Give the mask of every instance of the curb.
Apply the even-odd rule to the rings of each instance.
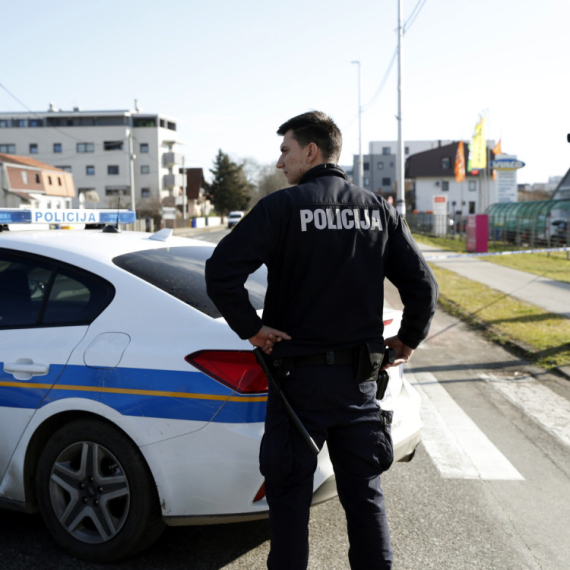
[[[226,229],[227,226],[224,224],[213,226],[206,226],[202,228],[176,228],[173,230],[173,234],[178,236],[185,237],[189,237],[196,234],[201,233],[219,230]]]
[[[561,367],[555,368],[554,370],[563,377],[568,380],[570,380],[570,366],[563,366]]]
[[[447,298],[440,296],[437,307],[473,327],[485,337],[492,342],[501,346],[508,351],[526,360],[529,366],[535,367],[538,375],[541,373],[553,373],[567,380],[570,380],[570,366],[554,367],[550,369],[544,368],[533,362],[533,354],[531,349],[523,343],[510,338],[504,338],[502,333],[498,331],[486,321],[470,314],[466,314],[463,309]]]

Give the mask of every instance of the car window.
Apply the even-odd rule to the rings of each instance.
[[[43,318],[43,325],[84,324],[90,324],[111,301],[114,295],[114,289],[103,279],[88,273],[78,272],[65,268],[59,268],[51,289]]]
[[[221,315],[206,293],[206,288],[204,274],[206,260],[212,255],[213,249],[209,247],[191,246],[171,248],[157,249],[135,252],[122,255],[112,259],[116,265],[159,288],[196,309],[213,318],[219,318]],[[246,283],[250,301],[256,310],[263,309],[267,282],[266,269],[264,266],[251,275]]]
[[[112,300],[114,293],[113,286],[101,278],[80,269],[68,266],[47,258],[10,253],[0,250],[0,328],[13,328],[47,326],[80,325],[90,324]]]

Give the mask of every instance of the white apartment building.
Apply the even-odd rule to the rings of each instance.
[[[0,112],[0,153],[30,157],[73,174],[77,195],[73,199],[73,207],[116,208],[120,199],[120,207],[148,210],[161,205],[165,198],[171,197],[169,205],[182,203],[183,176],[178,172],[182,162],[181,155],[176,152],[180,143],[176,130],[176,123],[172,118],[159,114],[127,110],[107,111],[83,111],[76,107],[71,111],[57,110],[51,105],[47,112]]]
[[[359,181],[359,155],[353,155],[353,178],[355,184],[377,193],[386,193],[395,192],[395,187],[397,163],[397,141],[370,141],[368,154],[363,155],[363,180]],[[405,141],[404,146],[405,159],[411,155],[438,147],[444,144],[448,144],[452,141]]]

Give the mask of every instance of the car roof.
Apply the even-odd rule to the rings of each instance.
[[[201,241],[172,235],[165,240],[150,239],[154,234],[139,232],[123,231],[119,233],[109,233],[98,230],[35,230],[27,231],[4,232],[0,233],[0,248],[13,249],[50,257],[73,264],[84,264],[87,260],[109,265],[115,256],[142,250],[189,246],[215,247],[214,245]]]

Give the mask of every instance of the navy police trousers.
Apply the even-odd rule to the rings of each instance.
[[[391,412],[382,411],[376,399],[376,382],[356,383],[352,366],[309,365],[297,367],[280,381],[283,392],[319,448],[326,442],[334,470],[339,498],[345,511],[350,548],[348,556],[352,570],[383,570],[392,568],[392,552],[380,476],[393,462],[393,453],[390,432]],[[303,570],[307,568],[309,551],[308,540],[309,513],[313,492],[313,476],[318,462],[289,418],[278,396],[270,390],[268,400],[264,435],[260,452],[260,469],[265,478],[266,495],[270,510],[271,545],[268,563],[269,570]]]

